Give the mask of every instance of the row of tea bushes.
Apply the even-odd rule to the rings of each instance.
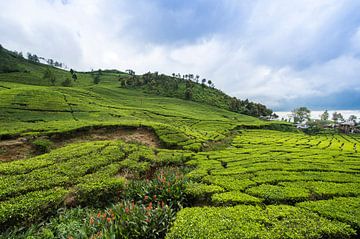
[[[240,205],[233,207],[201,207],[185,208],[178,213],[175,223],[166,237],[168,239],[180,239],[184,238],[211,239],[260,238],[305,238],[309,239],[322,238],[349,238],[356,235],[356,231],[348,225],[337,221],[332,221],[321,217],[317,214],[304,209],[291,206],[270,206],[263,208],[256,206]]]

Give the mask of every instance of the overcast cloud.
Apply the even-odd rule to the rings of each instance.
[[[193,73],[212,80],[216,86],[227,93],[242,99],[248,98],[265,104],[276,109],[288,109],[304,102],[312,106],[308,99],[316,102],[317,107],[336,107],[325,100],[339,96],[356,100],[360,94],[360,1],[352,0],[275,0],[269,1],[257,0],[118,0],[0,0],[0,44],[9,49],[33,53],[64,62],[70,67],[81,70],[107,68],[124,70],[130,68],[139,73],[150,71],[158,71],[164,73]],[[350,100],[348,105],[344,103],[342,107],[360,108],[360,102],[355,103]]]

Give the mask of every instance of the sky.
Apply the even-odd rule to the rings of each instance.
[[[287,110],[304,105],[314,109],[360,109],[360,0],[299,0],[295,1],[279,0],[91,0],[0,0],[0,43],[7,49],[33,53],[60,61],[77,70],[105,69],[134,70],[137,74],[156,71],[167,74],[178,73],[199,75],[214,82],[216,87],[233,96],[262,103],[275,110]]]

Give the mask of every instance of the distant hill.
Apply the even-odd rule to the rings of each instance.
[[[234,97],[232,97],[215,88],[212,83],[210,84],[204,81],[200,83],[199,80],[190,75],[182,76],[173,74],[172,76],[150,72],[142,75],[132,75],[120,79],[121,86],[125,88],[130,88],[143,89],[145,92],[170,97],[174,97],[182,99],[190,100],[215,106],[239,113],[257,117],[264,116],[268,116],[272,114],[272,110],[268,109],[265,105],[248,101],[249,100],[240,100]]]
[[[126,73],[116,70],[100,70],[89,72],[75,72],[77,78],[73,80],[73,74],[68,71],[41,63],[28,60],[18,53],[7,50],[0,45],[0,73],[7,73],[5,74],[0,74],[0,81],[3,81],[36,85],[50,86],[52,85],[59,86],[63,85],[66,80],[73,86],[91,86],[96,82],[95,77],[99,82],[96,83],[111,85],[124,88],[140,90],[146,93],[169,97],[173,97],[202,103],[218,107],[238,113],[258,117],[271,115],[273,112],[264,105],[246,100],[241,100],[230,96],[215,88],[213,84],[208,84],[208,82],[199,82],[199,77],[194,77],[190,74],[182,77],[174,74],[171,76],[155,73],[148,73],[141,75],[136,75],[130,70]],[[54,77],[53,83],[45,77],[46,71],[50,71]]]

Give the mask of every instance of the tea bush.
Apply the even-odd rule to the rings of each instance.
[[[351,225],[359,231],[360,229],[360,198],[348,197],[349,198],[340,197],[329,200],[312,201],[299,203],[298,202],[297,206],[308,209],[312,211],[316,212],[325,217],[332,219],[336,219],[347,223]]]
[[[178,213],[175,223],[166,237],[168,239],[193,238],[225,239],[238,238],[306,238],[310,239],[321,238],[348,238],[356,234],[355,230],[348,225],[340,222],[327,220],[314,213],[310,212],[306,210],[290,206],[269,206],[264,209],[256,206],[250,206],[240,205],[233,207],[201,207],[185,208]]]
[[[259,198],[254,197],[250,195],[236,191],[230,191],[232,192],[219,193],[213,194],[211,199],[214,204],[219,205],[223,205],[242,204],[257,204],[262,202],[263,200]]]
[[[37,139],[33,141],[32,144],[35,148],[35,150],[39,153],[45,153],[50,152],[50,151],[53,146],[53,142],[47,139]]]

